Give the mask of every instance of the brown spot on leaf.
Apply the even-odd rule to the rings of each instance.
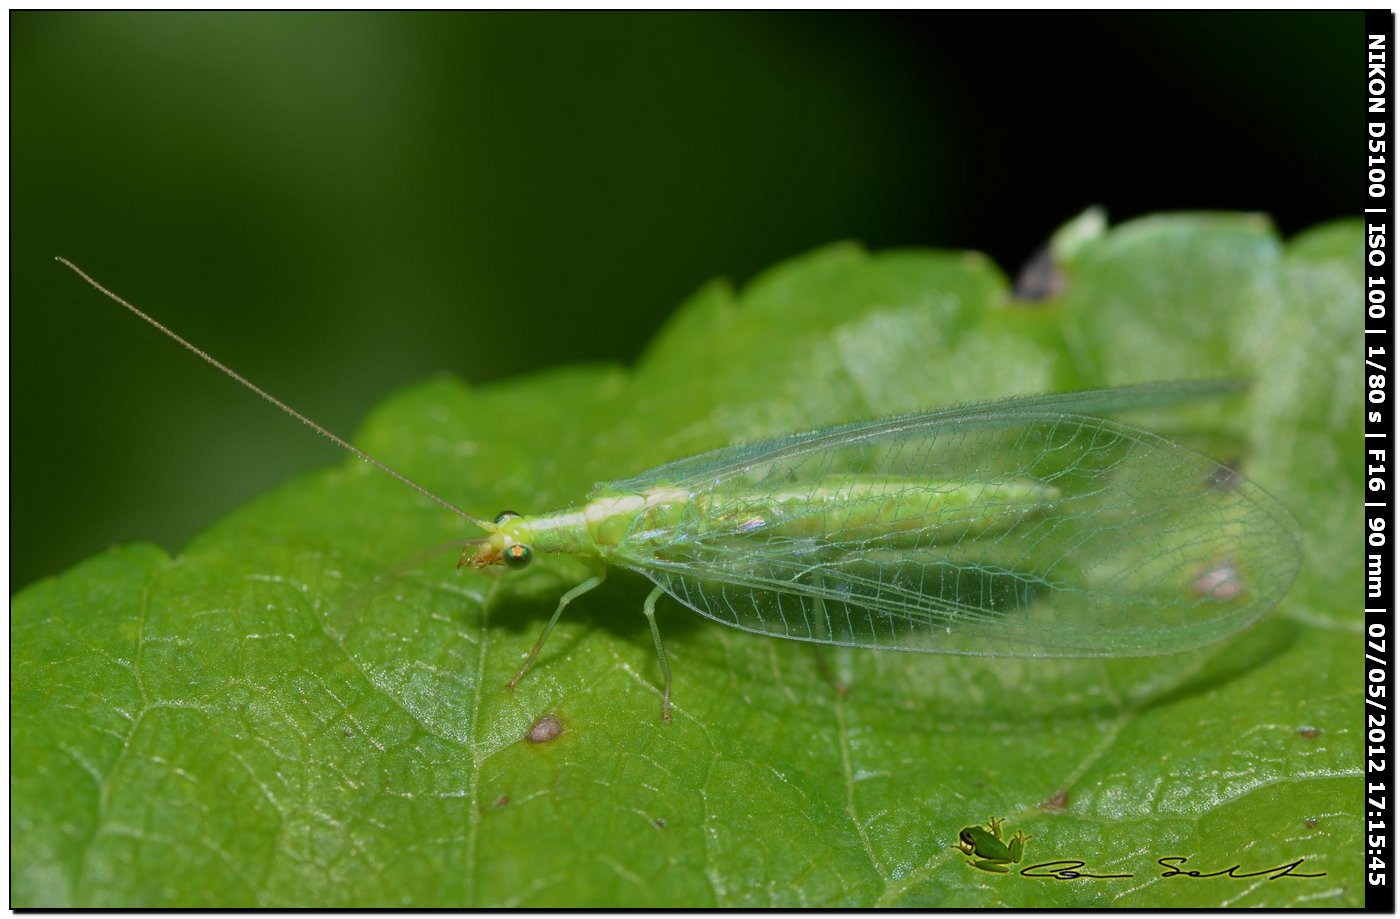
[[[1066,790],[1057,790],[1054,794],[1042,801],[1039,806],[1041,810],[1052,811],[1057,811],[1062,810],[1067,806],[1068,800],[1068,795]]]
[[[1310,739],[1316,738],[1320,733],[1318,728],[1308,725],[1297,727],[1297,731],[1299,735],[1305,738]]]
[[[539,718],[531,727],[526,735],[526,739],[532,743],[547,743],[557,738],[564,730],[563,722],[556,715],[548,714]]]
[[[1238,488],[1243,479],[1234,463],[1218,465],[1208,477],[1209,486],[1213,489],[1220,492],[1231,492]]]
[[[1237,597],[1245,588],[1244,580],[1231,560],[1223,559],[1215,564],[1202,570],[1194,580],[1193,589],[1196,595],[1225,601]]]
[[[1064,273],[1056,263],[1050,246],[1046,245],[1033,254],[1022,267],[1018,273],[1013,286],[1013,294],[1016,300],[1027,305],[1057,297],[1064,291],[1067,281]]]

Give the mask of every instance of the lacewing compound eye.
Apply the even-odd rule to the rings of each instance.
[[[530,563],[532,556],[531,548],[522,544],[515,544],[506,548],[502,554],[502,560],[505,566],[513,570],[519,570],[524,568]]]

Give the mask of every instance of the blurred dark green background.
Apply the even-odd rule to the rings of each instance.
[[[13,588],[59,570],[113,542],[147,538],[173,550],[219,515],[297,471],[340,460],[336,450],[245,394],[88,290],[52,259],[62,253],[272,391],[343,434],[394,388],[442,371],[481,383],[564,362],[631,360],[687,293],[717,274],[741,281],[778,260],[831,240],[982,249],[1012,272],[1059,223],[1095,203],[1117,221],[1152,211],[1193,208],[1266,210],[1286,233],[1355,210],[1359,196],[1361,13],[969,14],[143,14],[11,12],[11,557]]]

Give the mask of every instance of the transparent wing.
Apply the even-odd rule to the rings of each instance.
[[[1071,399],[1016,400],[836,429],[807,437],[784,439],[689,470],[687,477],[629,481],[640,491],[658,481],[686,484],[691,498],[660,527],[656,518],[639,518],[615,551],[615,560],[647,575],[676,599],[714,620],[742,629],[812,642],[949,653],[1027,656],[1127,656],[1184,651],[1222,638],[1256,620],[1287,591],[1299,564],[1299,536],[1291,516],[1266,493],[1233,471],[1179,444],[1110,420],[1063,412],[1064,405],[1104,404],[1122,390]]]
[[[595,492],[633,494],[657,484],[690,485],[740,472],[751,463],[790,453],[802,453],[865,438],[881,436],[882,431],[916,430],[983,416],[1006,419],[1021,415],[1070,414],[1100,416],[1232,394],[1248,388],[1246,382],[1233,380],[1196,380],[1152,383],[1066,393],[1045,394],[943,408],[928,412],[837,426],[815,432],[794,434],[765,441],[721,448],[648,469],[629,478],[600,484]]]

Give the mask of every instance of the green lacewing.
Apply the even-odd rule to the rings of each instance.
[[[1132,410],[1227,394],[1243,388],[1237,381],[1186,381],[1016,398],[846,424],[703,453],[598,486],[581,504],[535,516],[506,511],[489,521],[473,516],[361,451],[250,382],[60,258],[90,285],[286,413],[467,520],[486,535],[466,541],[459,567],[524,569],[537,554],[568,554],[586,563],[594,573],[564,594],[510,686],[523,678],[568,603],[602,583],[609,565],[634,570],[655,583],[643,605],[664,679],[663,720],[669,720],[671,676],[653,613],[662,594],[719,623],[747,631],[820,644],[951,654],[1040,657],[1118,657],[1177,653],[1216,642],[1250,625],[1278,602],[1292,583],[1301,559],[1298,527],[1285,507],[1236,471],[1169,439],[1106,417]]]

